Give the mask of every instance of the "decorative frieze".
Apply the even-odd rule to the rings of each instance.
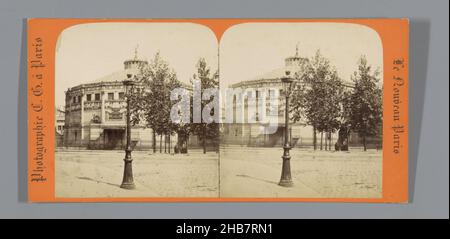
[[[101,109],[101,101],[85,101],[84,104],[84,110],[97,110]]]
[[[122,109],[120,108],[111,108],[109,109],[111,110],[106,112],[107,120],[110,121],[120,121],[124,120],[124,113]]]

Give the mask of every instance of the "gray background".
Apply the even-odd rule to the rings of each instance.
[[[161,1],[108,0],[96,1],[89,0],[55,1],[8,1],[0,0],[0,67],[1,89],[0,100],[1,108],[0,135],[1,158],[0,171],[0,217],[25,218],[449,218],[449,106],[449,16],[447,0],[427,1],[372,1],[362,0],[270,1],[266,0],[176,1],[169,0]],[[26,203],[27,124],[26,81],[26,32],[25,19],[30,17],[67,18],[284,18],[332,18],[405,17],[410,18],[411,27],[410,68],[410,165],[411,203],[403,205],[393,204],[309,203],[110,203],[31,204]]]

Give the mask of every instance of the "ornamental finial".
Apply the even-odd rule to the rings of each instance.
[[[138,60],[137,55],[139,44],[137,44],[134,51],[135,55],[134,54],[134,59],[137,60],[137,58]]]

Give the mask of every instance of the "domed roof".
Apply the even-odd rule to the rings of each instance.
[[[100,83],[104,83],[121,82],[129,77],[127,77],[128,74],[132,74],[134,76],[140,74],[139,69],[135,68],[128,68],[128,69],[117,71],[107,75],[103,77],[101,77],[97,79],[87,83],[87,84]]]
[[[134,53],[134,57],[133,59],[129,59],[124,61],[124,70],[117,71],[95,80],[87,83],[87,84],[102,83],[121,82],[126,79],[127,79],[129,74],[133,75],[134,76],[139,76],[141,67],[142,68],[149,63],[145,60],[140,59],[139,60],[137,51],[138,45],[135,49]]]
[[[147,65],[148,63],[147,61],[138,57],[138,49],[139,45],[138,44],[134,50],[134,57],[131,59],[126,60],[124,61],[124,65],[125,69],[137,67],[138,68],[144,65]]]
[[[298,51],[298,44],[296,47],[296,52],[294,56],[289,57],[285,58],[285,66],[280,68],[275,69],[258,76],[246,81],[242,81],[237,83],[230,86],[234,88],[239,87],[251,86],[255,84],[268,83],[281,83],[281,78],[286,76],[286,70],[291,72],[300,70],[301,65],[309,61],[307,58],[300,57]]]

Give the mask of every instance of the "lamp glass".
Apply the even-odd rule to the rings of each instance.
[[[292,78],[286,77],[285,77],[281,79],[283,88],[285,94],[288,94],[290,90],[292,82],[293,82]]]

